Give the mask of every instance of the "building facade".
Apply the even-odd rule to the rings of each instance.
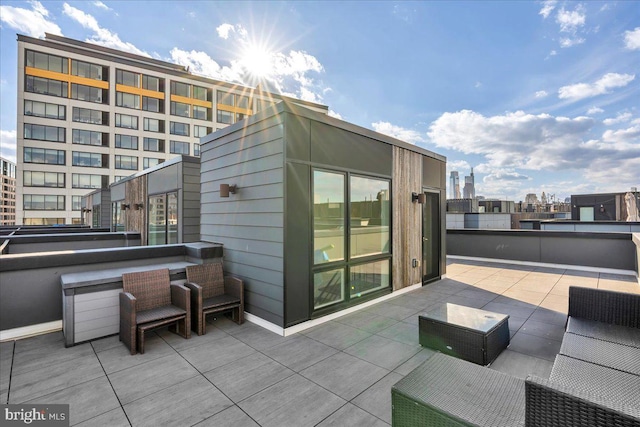
[[[16,164],[4,158],[0,158],[2,189],[0,193],[0,206],[1,210],[0,221],[0,225],[16,225]]]
[[[186,67],[58,36],[47,34],[45,40],[18,35],[16,223],[28,225],[82,224],[82,196],[97,189],[107,188],[112,183],[179,155],[200,156],[200,138],[216,130],[237,122],[265,107],[281,101],[283,97],[247,87],[190,74]],[[295,99],[295,102],[325,113],[328,107]]]

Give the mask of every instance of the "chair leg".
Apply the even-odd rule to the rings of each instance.
[[[140,329],[139,328],[137,332],[138,344],[138,349],[140,354],[144,354],[144,330]]]
[[[198,317],[198,321],[197,330],[198,335],[202,335],[206,334],[206,317],[205,312],[201,311]]]

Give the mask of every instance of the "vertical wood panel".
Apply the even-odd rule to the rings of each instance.
[[[126,182],[125,197],[124,203],[129,204],[130,208],[126,210],[124,214],[126,218],[126,225],[127,231],[133,231],[141,233],[141,241],[146,245],[147,230],[146,211],[148,202],[147,199],[147,174],[145,174]],[[135,203],[144,203],[144,209],[135,210]]]
[[[411,196],[412,192],[420,193],[422,189],[422,155],[394,146],[393,151],[393,235],[393,259],[392,263],[393,279],[393,289],[397,290],[422,282],[421,264],[422,260],[422,205],[412,203]],[[414,269],[411,262],[414,258],[418,260],[418,266]]]

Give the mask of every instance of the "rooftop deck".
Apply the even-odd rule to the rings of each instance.
[[[240,326],[223,317],[210,321],[206,335],[187,340],[161,329],[147,338],[145,355],[131,356],[123,344],[114,336],[65,349],[62,332],[0,344],[0,403],[70,403],[70,425],[123,426],[135,425],[262,426],[304,426],[355,425],[384,426],[391,423],[391,386],[433,353],[418,344],[418,315],[437,302],[449,302],[510,315],[511,344],[489,368],[523,378],[531,373],[548,378],[555,355],[560,348],[568,304],[568,287],[572,285],[640,293],[637,279],[633,276],[493,263],[470,262],[449,259],[446,279],[288,337],[281,337],[248,322]]]

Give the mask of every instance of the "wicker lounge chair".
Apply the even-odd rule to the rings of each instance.
[[[186,267],[187,282],[185,286],[191,290],[192,323],[196,334],[201,335],[206,334],[205,318],[208,314],[232,310],[233,318],[238,324],[242,324],[244,320],[244,293],[242,280],[229,276],[224,276],[222,263],[211,263],[191,266]]]
[[[186,338],[190,337],[191,331],[190,290],[182,285],[171,284],[168,268],[148,271],[128,273],[123,274],[123,290],[120,294],[120,332],[119,337],[130,350],[132,355],[138,352],[144,354],[144,332],[158,327],[173,324],[170,329]]]

